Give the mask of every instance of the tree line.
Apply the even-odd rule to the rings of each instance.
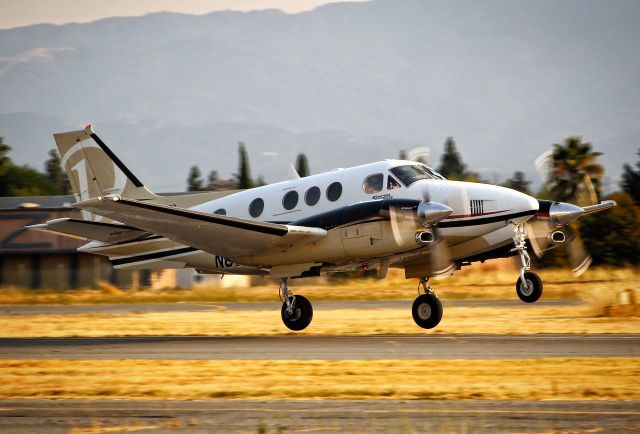
[[[62,195],[71,194],[71,189],[69,181],[66,174],[62,168],[59,154],[56,149],[51,149],[48,153],[49,158],[45,161],[43,173],[26,165],[16,165],[8,155],[12,148],[5,143],[3,137],[0,137],[0,196],[30,196],[53,195]]]
[[[248,153],[244,142],[238,142],[238,171],[232,175],[230,179],[221,179],[217,170],[211,170],[207,177],[206,184],[202,177],[202,173],[199,167],[195,165],[190,168],[187,179],[187,191],[208,191],[223,190],[246,189],[266,185],[264,178],[261,174],[254,180],[251,176],[250,166]],[[310,172],[307,157],[302,153],[297,155],[295,169],[299,177],[304,177],[309,176]]]

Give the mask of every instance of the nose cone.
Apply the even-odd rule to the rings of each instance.
[[[516,223],[522,223],[530,219],[539,209],[539,202],[534,198],[526,194],[513,190],[509,190],[508,206],[511,211],[510,212],[517,215],[520,214],[514,221]]]
[[[559,202],[555,202],[550,206],[549,215],[550,219],[553,224],[557,227],[561,227],[566,225],[572,222],[580,217],[585,213],[584,209],[575,205],[569,203]]]
[[[441,203],[435,202],[424,202],[424,201],[419,204],[417,211],[420,223],[424,226],[428,226],[442,220],[448,216],[453,212],[453,209],[448,206]]]

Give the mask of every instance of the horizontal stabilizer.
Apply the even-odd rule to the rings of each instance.
[[[182,244],[202,250],[215,255],[235,258],[260,253],[272,247],[306,244],[327,235],[324,229],[277,224],[243,219],[227,216],[210,214],[186,209],[121,198],[114,196],[106,196],[87,200],[74,204],[79,208],[128,224],[165,237]]]
[[[68,218],[62,218],[60,219],[50,220],[43,224],[39,224],[28,226],[25,228],[50,232],[75,238],[81,238],[115,244],[140,239],[150,235],[150,233],[133,227],[117,224],[97,222]]]

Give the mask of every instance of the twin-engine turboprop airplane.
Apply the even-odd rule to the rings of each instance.
[[[145,187],[88,126],[83,130],[53,134],[84,219],[58,219],[29,227],[91,240],[78,250],[108,257],[115,268],[195,268],[199,273],[266,275],[280,280],[279,290],[283,299],[281,318],[290,330],[303,330],[310,324],[313,314],[312,306],[305,297],[293,294],[287,285],[288,279],[320,275],[325,272],[377,269],[383,278],[390,267],[404,269],[406,278],[418,278],[423,291],[413,303],[412,314],[417,325],[427,329],[435,327],[442,319],[442,305],[428,283],[430,277],[449,274],[472,262],[518,255],[521,260],[521,271],[515,287],[519,298],[530,303],[540,299],[543,287],[541,279],[530,270],[529,246],[538,253],[561,244],[571,242],[572,235],[566,226],[581,216],[614,207],[615,203],[610,201],[584,208],[569,204],[540,200],[508,188],[478,183],[448,181],[427,165],[411,161],[387,160],[286,181],[242,191],[203,193],[174,196],[157,196]],[[585,269],[591,258],[580,249],[573,249],[577,269]]]

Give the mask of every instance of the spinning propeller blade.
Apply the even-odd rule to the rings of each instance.
[[[570,264],[574,275],[579,276],[586,272],[592,262],[592,258],[578,234],[577,231],[572,228],[568,228],[570,236],[567,246]]]
[[[389,207],[391,227],[395,242],[400,246],[407,247],[416,246],[416,235],[422,232],[430,232],[434,240],[427,243],[430,259],[431,275],[449,275],[455,267],[450,251],[446,242],[440,235],[437,226],[438,221],[450,214],[453,210],[442,204],[430,201],[430,192],[426,187],[421,190],[423,201],[417,209],[403,207],[394,205]]]

